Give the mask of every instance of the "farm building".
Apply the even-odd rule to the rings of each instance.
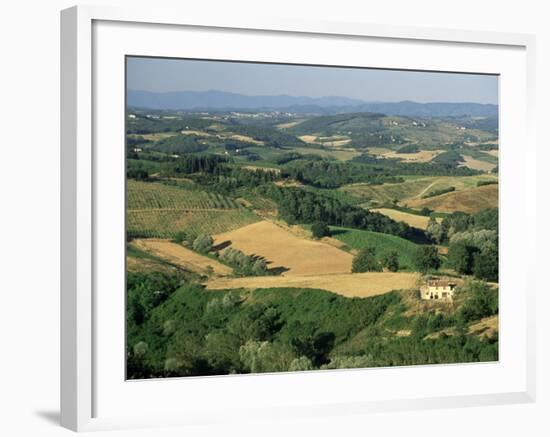
[[[421,299],[428,300],[437,300],[452,301],[454,293],[455,288],[457,284],[454,282],[448,280],[438,279],[431,279],[425,282],[427,283],[420,289]]]

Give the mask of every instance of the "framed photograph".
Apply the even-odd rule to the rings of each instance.
[[[285,417],[529,402],[534,401],[534,254],[536,223],[527,206],[535,203],[535,145],[532,132],[534,81],[534,36],[343,23],[287,22],[268,19],[238,23],[168,12],[76,7],[62,11],[62,291],[62,425],[75,430],[215,423]]]

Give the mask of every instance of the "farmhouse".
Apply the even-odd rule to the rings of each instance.
[[[428,300],[437,300],[452,301],[454,290],[457,284],[454,282],[448,280],[438,279],[429,279],[424,286],[422,286],[420,291],[421,295],[421,299]]]

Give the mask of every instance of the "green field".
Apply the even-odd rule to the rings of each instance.
[[[355,229],[331,226],[332,236],[353,248],[359,250],[365,247],[375,247],[377,257],[380,258],[385,254],[394,251],[398,252],[399,258],[400,270],[413,270],[413,262],[418,245],[405,239],[392,235]]]

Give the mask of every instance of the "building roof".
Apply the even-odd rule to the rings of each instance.
[[[438,279],[431,279],[427,281],[428,286],[435,287],[441,287],[456,286],[456,282],[450,280]]]

